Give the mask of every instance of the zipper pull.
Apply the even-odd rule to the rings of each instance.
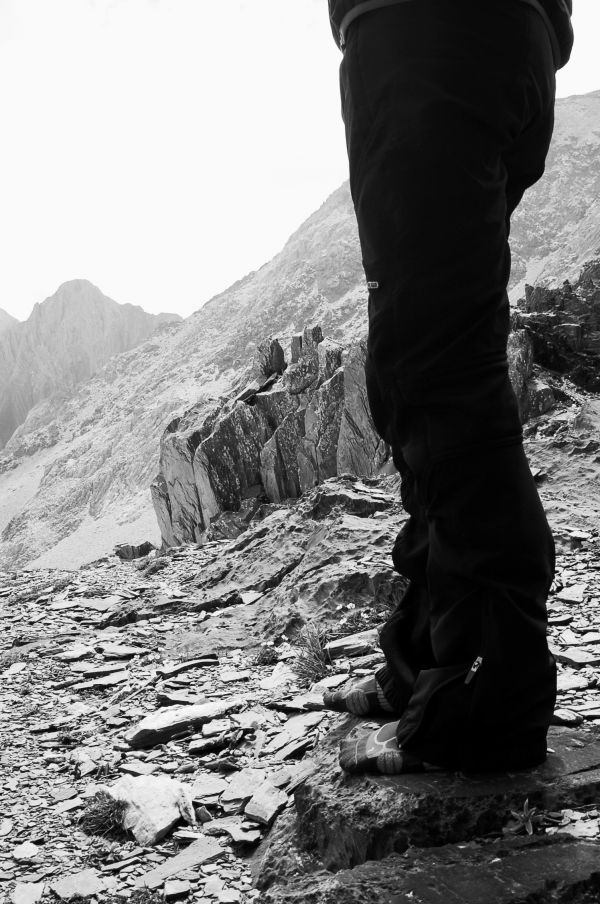
[[[483,661],[483,657],[478,656],[475,660],[470,669],[467,675],[464,683],[467,685],[471,682],[476,673],[479,669]]]

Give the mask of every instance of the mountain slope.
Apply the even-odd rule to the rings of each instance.
[[[511,300],[523,296],[525,283],[551,285],[559,285],[566,279],[575,280],[586,262],[600,253],[600,168],[598,164],[600,141],[600,90],[589,94],[557,100],[555,129],[544,176],[528,193],[513,217],[511,234],[512,258]]]
[[[0,457],[0,569],[28,565],[73,567],[110,552],[113,543],[160,539],[152,508],[149,487],[158,467],[159,439],[168,421],[195,405],[200,418],[214,400],[243,384],[258,344],[270,334],[283,341],[312,323],[320,323],[325,336],[343,342],[358,339],[366,328],[366,296],[354,215],[347,185],[342,186],[297,230],[275,258],[222,293],[182,323],[163,325],[161,331],[134,349],[112,358],[99,372],[78,387],[60,407],[48,400],[37,405],[14,433]],[[600,146],[600,93],[558,101],[556,136],[543,180],[528,193],[513,226],[514,286],[525,278],[525,262],[533,259],[548,269],[566,266],[573,248],[586,244],[591,258],[597,250],[588,219],[599,183],[596,162]]]
[[[166,316],[148,314],[138,306],[118,304],[86,280],[74,280],[61,285],[53,296],[35,305],[29,319],[15,325],[0,337],[0,449],[34,405],[57,394],[62,398],[94,373],[112,356],[136,345],[147,337]],[[167,315],[177,320],[179,315]]]
[[[19,323],[19,321],[3,309],[0,309],[0,335],[7,330]]]

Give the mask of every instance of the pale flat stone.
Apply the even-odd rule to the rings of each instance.
[[[193,802],[202,803],[205,798],[217,796],[223,793],[229,787],[229,783],[223,778],[212,776],[202,776],[195,780],[192,786],[191,793]]]
[[[126,659],[141,654],[148,654],[149,650],[143,647],[126,645],[108,642],[103,644],[99,647],[106,658]]]
[[[157,888],[168,878],[176,876],[185,870],[220,857],[225,853],[216,839],[206,837],[194,842],[184,850],[143,875],[135,879],[135,887]]]
[[[134,728],[129,731],[125,736],[126,741],[134,748],[146,748],[166,741],[173,735],[184,729],[191,727],[196,727],[226,714],[239,706],[241,701],[235,697],[228,700],[188,706],[175,706],[153,713],[146,717]]]
[[[563,673],[558,675],[557,682],[557,687],[559,691],[575,690],[580,689],[586,689],[589,685],[589,679],[584,676],[576,674]]]
[[[1,673],[0,677],[5,678],[9,678],[23,671],[27,668],[27,663],[23,662],[16,662],[8,666],[10,667]]]
[[[60,786],[50,792],[56,802],[63,801],[71,799],[77,796],[78,793],[76,788],[69,786],[63,785],[65,786]]]
[[[164,885],[164,896],[166,900],[189,894],[191,887],[190,882],[186,880],[178,880],[168,879]]]
[[[13,821],[9,819],[3,819],[0,823],[0,837],[6,836],[10,834],[13,828]]]
[[[573,603],[582,603],[584,600],[584,596],[587,590],[588,585],[584,583],[576,584],[564,588],[556,594],[556,599],[566,602]]]
[[[29,861],[40,855],[40,848],[31,842],[27,841],[15,847],[12,853],[13,860],[21,861]]]
[[[576,667],[580,667],[600,664],[600,653],[591,653],[580,649],[576,647],[571,647],[564,650],[556,649],[552,650],[558,661]]]
[[[584,716],[567,708],[557,708],[554,712],[551,724],[556,725],[563,725],[571,727],[575,727],[579,725],[584,721]]]
[[[295,744],[305,738],[311,730],[319,724],[325,717],[324,712],[310,711],[291,718],[286,722],[282,731],[273,738],[265,747],[263,753],[270,754],[279,751],[291,744]]]
[[[358,656],[362,654],[371,652],[379,646],[379,634],[377,630],[373,629],[331,641],[324,647],[331,660],[338,658]]]
[[[37,883],[17,883],[11,894],[11,900],[12,904],[36,904],[41,898],[44,893],[45,887],[45,882]]]
[[[77,896],[84,897],[89,897],[102,892],[108,889],[114,885],[114,880],[102,877],[92,868],[68,875],[60,879],[50,883],[50,889],[62,900],[69,900]]]
[[[109,687],[126,682],[132,675],[127,671],[119,671],[103,676],[91,679],[92,680],[77,683],[73,686],[73,690],[92,690],[90,689]]]
[[[69,662],[93,656],[95,651],[90,647],[80,643],[74,645],[56,656],[56,658],[62,661]]]
[[[221,794],[221,803],[229,803],[233,801],[246,801],[250,799],[254,793],[263,783],[265,779],[265,774],[263,770],[249,768],[245,768],[235,773],[226,790]]]
[[[259,685],[262,690],[269,690],[290,683],[296,683],[297,676],[290,666],[283,662],[279,662],[273,669],[271,675],[260,680]]]
[[[171,828],[181,819],[192,825],[196,822],[189,786],[166,776],[142,775],[137,777],[125,776],[117,781],[112,787],[103,788],[114,800],[124,801],[128,805],[123,818],[123,827],[131,832],[139,844],[146,846],[154,844],[168,833]]]
[[[65,800],[57,804],[54,808],[54,812],[59,814],[72,811],[72,810],[80,808],[84,805],[84,800],[78,796],[72,799]]]
[[[120,765],[120,771],[134,776],[149,775],[156,771],[158,765],[151,763],[146,763],[139,760],[131,760]]]
[[[284,808],[288,801],[288,797],[285,792],[276,788],[267,780],[257,790],[247,804],[244,811],[246,816],[268,827],[273,821],[278,813]]]
[[[203,737],[216,737],[232,729],[232,723],[230,719],[226,718],[224,719],[217,719],[203,725],[202,730]]]

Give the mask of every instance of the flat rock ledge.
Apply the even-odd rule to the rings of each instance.
[[[524,772],[467,776],[461,773],[432,772],[395,777],[347,776],[337,765],[337,741],[361,723],[352,717],[343,717],[323,741],[316,757],[317,771],[295,791],[295,810],[288,810],[277,822],[269,839],[257,853],[254,873],[264,904],[329,904],[372,904],[448,904],[455,901],[464,904],[502,904],[600,901],[600,844],[550,826],[544,815],[568,808],[590,807],[600,799],[600,731],[552,727],[549,738],[550,755],[542,767]],[[514,813],[523,813],[525,802],[539,814],[532,837],[508,831],[514,824]]]

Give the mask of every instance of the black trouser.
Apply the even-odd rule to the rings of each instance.
[[[409,517],[392,552],[396,569],[410,579],[409,590],[380,636],[387,663],[380,676],[386,692],[402,714],[398,734],[402,746],[436,765],[468,769],[518,768],[543,761],[556,690],[555,664],[547,649],[545,605],[554,570],[554,544],[522,447],[522,430],[507,367],[509,247],[509,221],[526,188],[541,177],[552,131],[555,83],[551,45],[544,23],[534,9],[516,0],[415,0],[362,15],[350,25],[340,76],[350,175],[366,277],[370,284],[367,382],[371,411],[379,434],[391,444],[395,462],[402,475],[402,498]],[[478,672],[469,671],[477,656],[483,658]]]

